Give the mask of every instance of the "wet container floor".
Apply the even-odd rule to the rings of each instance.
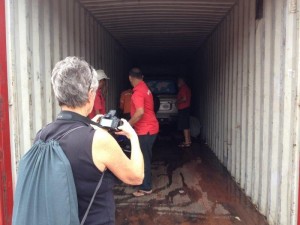
[[[123,184],[116,186],[115,190],[116,210],[116,225],[193,225],[197,224],[202,225],[268,225],[266,219],[256,209],[249,199],[238,186],[227,171],[221,164],[209,148],[203,143],[194,141],[191,147],[183,149],[178,147],[176,139],[159,137],[155,144],[153,151],[152,170],[153,192],[152,194],[139,197],[135,197],[131,194],[138,188],[129,186]]]

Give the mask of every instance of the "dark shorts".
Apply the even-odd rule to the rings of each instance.
[[[184,109],[178,110],[178,130],[180,130],[189,129],[190,127],[190,108],[186,108]]]

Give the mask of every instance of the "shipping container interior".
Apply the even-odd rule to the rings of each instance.
[[[221,162],[262,214],[266,216],[270,224],[287,225],[296,225],[297,220],[300,130],[299,89],[300,85],[299,68],[299,0],[131,0],[123,1],[113,0],[12,0],[6,4],[7,28],[8,81],[10,108],[10,119],[13,171],[17,171],[17,164],[20,158],[31,145],[37,131],[44,125],[54,119],[59,110],[51,89],[51,70],[56,62],[69,55],[74,55],[84,58],[96,68],[104,69],[110,79],[108,85],[107,108],[117,108],[120,92],[129,85],[128,72],[132,66],[139,66],[146,77],[155,78],[185,76],[192,90],[192,115],[201,122],[201,135]]]

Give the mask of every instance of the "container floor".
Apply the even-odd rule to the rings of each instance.
[[[265,217],[260,214],[250,200],[246,197],[226,170],[219,162],[215,156],[207,146],[199,141],[195,140],[190,148],[183,149],[177,148],[178,138],[169,135],[160,135],[155,144],[153,151],[152,176],[153,184],[153,193],[142,197],[133,197],[132,194],[138,188],[128,186],[123,184],[119,185],[115,188],[116,209],[116,225],[192,225],[197,224],[202,225],[268,225]]]

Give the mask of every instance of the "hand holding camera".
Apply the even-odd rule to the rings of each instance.
[[[118,131],[119,129],[117,128],[123,124],[123,121],[115,116],[116,112],[116,110],[110,110],[109,112],[101,117],[100,118],[99,122],[100,126],[109,130],[114,131]]]
[[[118,135],[123,135],[130,139],[137,133],[135,131],[132,127],[128,122],[128,121],[124,119],[120,119],[115,116],[116,112],[116,110],[110,110],[107,114],[103,115],[99,115],[96,119],[96,117],[92,120],[97,120],[99,124],[102,128],[106,129],[111,132]]]
[[[138,136],[137,135],[135,131],[132,127],[128,122],[127,120],[123,119],[121,119],[123,123],[122,125],[118,127],[119,131],[115,132],[115,134],[120,135],[124,135],[129,139],[130,139],[134,136]]]

